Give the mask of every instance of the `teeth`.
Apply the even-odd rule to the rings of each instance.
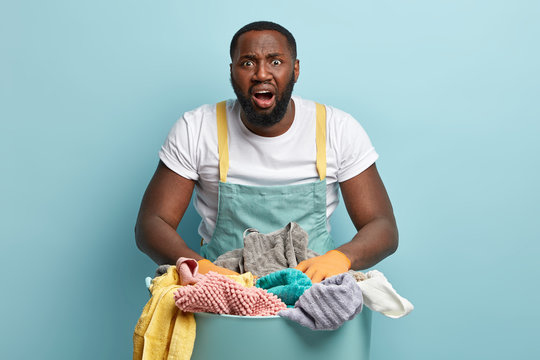
[[[271,92],[269,91],[263,90],[265,91],[257,91],[256,93],[260,94],[269,93]]]

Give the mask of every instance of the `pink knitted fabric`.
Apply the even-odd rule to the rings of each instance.
[[[198,273],[198,263],[195,259],[189,258],[181,257],[177,260],[176,265],[177,271],[179,275],[180,279],[180,283],[182,286],[194,284],[198,282],[202,277],[202,275]]]
[[[265,290],[254,287],[247,288],[230,279],[223,275],[214,272],[210,272],[204,276],[194,285],[181,287],[175,292],[174,296],[177,307],[183,311],[188,312],[208,312],[215,313],[248,316],[266,316],[275,315],[280,311],[286,309],[286,305],[275,295],[269,293]]]

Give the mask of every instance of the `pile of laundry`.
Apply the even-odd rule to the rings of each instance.
[[[399,295],[381,272],[373,270],[366,273],[351,271],[334,276],[315,284],[302,272],[294,268],[300,261],[319,255],[307,248],[307,234],[297,223],[289,223],[285,228],[269,234],[262,234],[253,229],[248,229],[244,234],[244,248],[231,251],[220,256],[214,263],[219,266],[241,273],[241,275],[223,275],[213,272],[202,275],[198,273],[198,263],[195,259],[179,258],[175,266],[163,265],[159,267],[149,289],[152,295],[142,312],[134,332],[134,359],[150,358],[189,359],[192,353],[196,328],[193,312],[202,312],[248,316],[268,316],[277,315],[296,322],[313,330],[335,330],[362,311],[363,305],[390,318],[399,318],[413,311],[413,304]]]

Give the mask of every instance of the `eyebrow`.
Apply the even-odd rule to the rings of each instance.
[[[258,57],[254,54],[247,54],[240,56],[239,60],[240,59],[247,59],[252,60],[257,58]],[[266,58],[282,57],[285,56],[283,53],[270,53],[266,55]]]
[[[284,54],[282,53],[271,53],[266,56],[267,58],[280,57],[284,56]]]
[[[250,59],[250,60],[258,58],[255,56],[257,55],[251,54],[246,54],[241,56],[240,55],[239,59]]]

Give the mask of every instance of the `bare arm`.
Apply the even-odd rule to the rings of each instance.
[[[138,248],[145,253],[158,264],[174,264],[179,257],[188,257],[198,260],[203,258],[198,254],[189,248],[176,230],[189,204],[192,195],[195,182],[179,175],[168,168],[160,161],[155,173],[148,186],[144,195],[139,212],[135,228],[135,235]]]
[[[349,215],[358,232],[351,241],[337,248],[351,260],[351,268],[357,270],[369,268],[382,260],[396,251],[398,244],[398,231],[391,204],[385,188],[376,168],[375,163],[355,177],[340,183],[341,192]]]

